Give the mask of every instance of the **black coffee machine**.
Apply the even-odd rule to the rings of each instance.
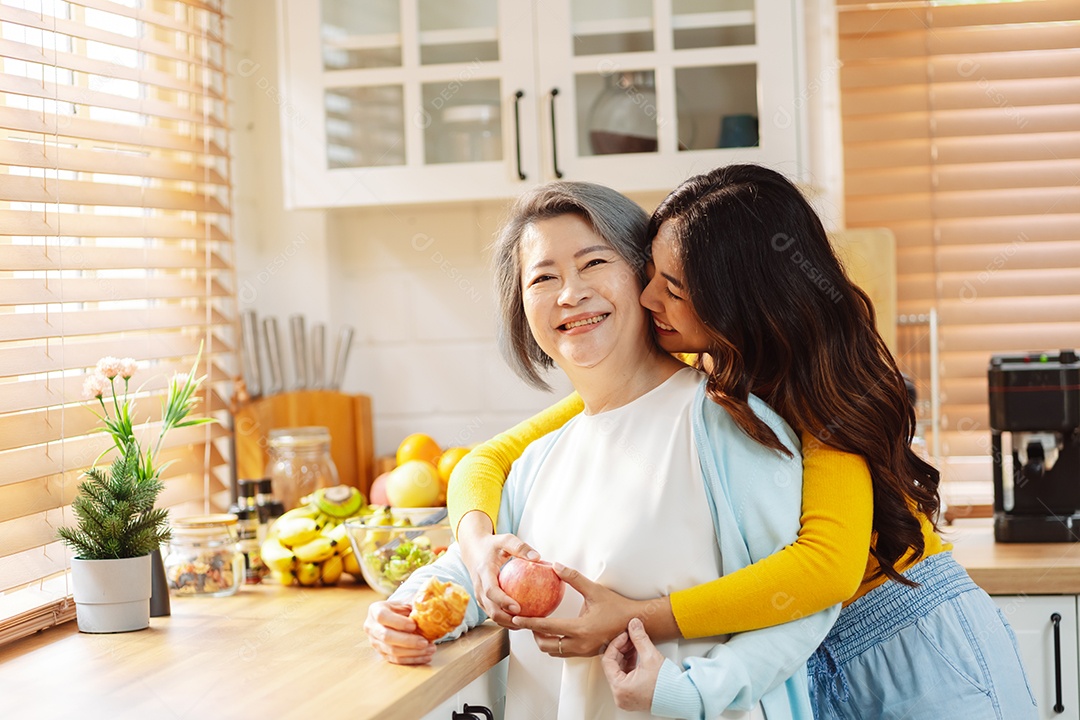
[[[993,355],[988,371],[990,420],[993,448],[994,511],[995,539],[999,542],[1063,542],[1080,541],[1080,361],[1075,350],[1062,350],[1057,353],[1032,353],[1024,355]],[[1002,433],[1010,433],[1011,459],[1002,452]]]

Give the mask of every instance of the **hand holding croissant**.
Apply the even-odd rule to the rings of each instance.
[[[460,625],[463,620],[470,598],[465,589],[455,583],[441,581],[433,576],[417,593],[413,600],[411,612],[409,616],[416,624],[418,633],[430,641],[440,638]]]

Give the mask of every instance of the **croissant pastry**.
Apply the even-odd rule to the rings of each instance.
[[[434,641],[459,626],[463,620],[470,598],[465,589],[455,583],[441,581],[433,576],[417,593],[413,600],[410,618],[416,623],[419,633],[430,641]]]

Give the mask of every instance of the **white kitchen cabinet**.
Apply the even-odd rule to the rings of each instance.
[[[1006,616],[1016,635],[1030,685],[1038,705],[1039,717],[1049,720],[1075,720],[1080,718],[1080,655],[1078,651],[1078,598],[1074,595],[1018,595],[1014,596],[992,596],[995,602]],[[1059,700],[1057,677],[1060,677],[1060,707]]]
[[[512,197],[530,186],[560,177],[608,184],[622,191],[668,190],[692,174],[734,161],[761,162],[800,178],[806,154],[798,72],[801,56],[801,3],[794,0],[372,0],[278,0],[282,65],[280,101],[286,196],[289,207],[329,207]]]
[[[505,712],[508,659],[504,659],[475,680],[424,716],[422,720],[455,720],[454,713],[464,714],[466,706],[488,708],[493,720],[503,720]],[[486,713],[480,710],[472,710],[472,715],[479,720],[488,720]],[[465,714],[463,720],[468,720],[469,715]]]

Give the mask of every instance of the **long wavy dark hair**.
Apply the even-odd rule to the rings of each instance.
[[[651,215],[649,238],[667,221],[674,232],[691,302],[712,341],[707,389],[711,398],[726,409],[749,436],[781,452],[784,446],[746,404],[750,392],[764,399],[796,430],[808,432],[824,444],[866,458],[873,484],[873,528],[877,536],[871,552],[880,565],[877,575],[913,585],[896,571],[895,565],[909,549],[914,560],[924,555],[924,539],[913,506],[933,521],[939,507],[939,472],[910,449],[916,418],[900,371],[877,330],[873,306],[867,295],[849,280],[832,248],[820,219],[796,187],[781,174],[757,165],[730,165],[690,179],[673,191]]]

